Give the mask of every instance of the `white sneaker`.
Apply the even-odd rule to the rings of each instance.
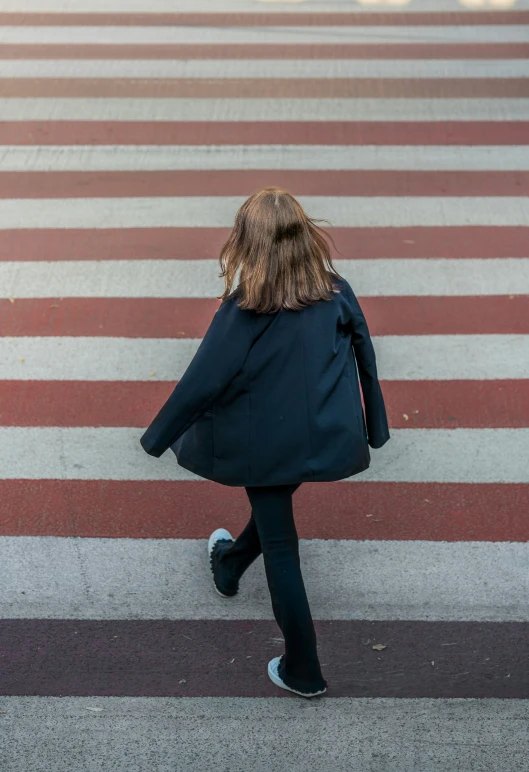
[[[217,528],[211,535],[208,540],[208,555],[212,572],[214,575],[214,567],[212,557],[214,548],[217,542],[221,540],[235,541],[232,536],[225,528]],[[217,593],[224,598],[232,598],[236,595],[224,595],[217,587],[213,576],[214,587]]]
[[[309,698],[321,695],[326,692],[326,687],[321,691],[310,693],[304,693],[288,686],[284,682],[278,675],[278,666],[281,659],[281,655],[272,659],[268,664],[268,675],[271,681],[277,686],[283,689],[287,690],[304,697]]]

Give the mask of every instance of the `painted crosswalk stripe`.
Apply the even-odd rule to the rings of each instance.
[[[117,78],[113,79],[73,78],[68,79],[50,78],[8,78],[0,80],[0,97],[9,98],[123,98],[246,98],[315,99],[366,99],[406,98],[410,99],[439,98],[473,99],[486,98],[506,98],[523,99],[529,97],[529,87],[527,78],[477,78],[443,79],[431,78],[422,80],[405,78],[395,79],[369,78],[333,79],[327,78],[299,79],[271,79],[263,80],[242,78],[213,80],[199,79],[137,79]]]
[[[448,768],[453,762],[455,748],[459,759],[470,771],[476,764],[523,768],[526,751],[525,726],[529,717],[529,709],[523,700],[509,700],[504,692],[495,699],[473,696],[465,659],[450,657],[453,672],[466,674],[451,681],[452,696],[441,700],[423,695],[439,674],[428,674],[428,683],[412,684],[411,676],[418,661],[399,662],[401,668],[392,670],[392,688],[400,696],[373,696],[372,691],[380,691],[380,678],[354,678],[355,696],[347,697],[332,691],[323,711],[301,710],[298,700],[278,699],[262,677],[257,662],[275,654],[269,623],[258,626],[259,647],[247,656],[240,646],[249,630],[236,625],[222,637],[228,648],[248,660],[248,684],[241,685],[241,695],[234,695],[230,669],[215,668],[220,680],[203,687],[204,670],[192,668],[186,655],[186,675],[193,676],[193,690],[188,678],[182,680],[182,669],[161,665],[163,652],[179,639],[180,626],[158,625],[149,641],[150,666],[136,669],[141,681],[109,684],[103,675],[106,662],[102,662],[97,672],[80,656],[71,671],[83,673],[83,696],[65,696],[67,682],[50,670],[40,679],[26,662],[24,669],[24,693],[0,699],[4,727],[17,738],[21,756],[31,752],[33,745],[46,742],[50,717],[55,727],[63,727],[69,738],[57,763],[57,772],[66,772],[74,763],[78,753],[93,753],[92,732],[96,733],[102,712],[114,740],[105,750],[105,758],[117,768],[124,757],[131,772],[140,772],[144,755],[161,744],[164,755],[178,759],[181,772],[192,772],[198,759],[211,759],[219,745],[195,730],[201,723],[209,728],[210,737],[216,738],[230,725],[230,760],[235,769],[243,767],[247,760],[248,723],[247,710],[251,703],[253,743],[262,749],[254,766],[255,772],[266,772],[287,755],[293,762],[304,757],[298,738],[322,736],[310,757],[320,766],[332,755],[336,771],[346,770],[350,760],[351,745],[359,764],[373,765],[382,753],[395,757],[394,772],[407,772],[398,760],[412,753],[421,760],[428,745],[428,757]],[[432,629],[431,645],[436,633],[463,635],[466,642],[477,640],[468,636],[473,626],[441,626]],[[103,625],[99,631],[85,627],[92,652],[106,633],[108,641],[114,634],[110,625]],[[128,646],[119,647],[120,659],[146,655],[147,649],[138,644],[133,654]],[[350,631],[354,640],[371,634],[373,628],[354,626]],[[421,696],[403,697],[400,685],[421,689]],[[39,641],[53,634],[53,624],[41,627]],[[74,625],[63,640],[64,649],[75,641]],[[292,728],[292,733],[269,731],[280,723]],[[33,624],[21,630],[15,642],[36,629]],[[149,691],[149,696],[137,696],[141,686]],[[155,672],[152,655],[154,645],[157,652]],[[500,686],[512,691],[507,678]],[[384,634],[387,628],[378,626],[375,633]],[[197,640],[203,640],[208,630],[204,628]],[[149,681],[142,675],[148,671],[153,675]],[[506,650],[500,662],[509,662]],[[515,644],[506,637],[501,644]],[[118,671],[124,675],[128,670],[126,665]],[[399,639],[399,643],[411,639],[411,635]],[[344,657],[354,653],[343,649]],[[423,641],[423,625],[418,638]],[[493,653],[502,654],[499,645]],[[151,738],[156,725],[156,739]]]
[[[200,339],[158,339],[49,336],[0,338],[0,379],[5,380],[146,380],[150,379],[174,381],[181,377],[200,344]],[[379,376],[386,380],[463,380],[508,378],[521,379],[529,377],[529,335],[483,335],[453,335],[385,336],[373,339],[379,362]]]
[[[264,67],[262,61],[254,59],[211,60],[206,56],[200,60],[173,59],[169,61],[132,59],[126,60],[76,60],[72,62],[47,58],[39,60],[3,59],[0,74],[0,80],[22,78],[51,78],[55,79],[84,78],[101,78],[106,80],[111,78],[202,79],[239,79],[244,72],[244,79],[303,79],[324,78],[335,79],[358,78],[420,79],[431,78],[451,79],[472,78],[523,78],[529,76],[529,63],[525,60],[440,60],[425,61],[418,70],[416,61],[361,60],[338,60],[314,59],[280,60],[268,59]]]
[[[352,6],[342,0],[312,0],[310,7],[294,4],[300,0],[295,0],[289,4],[264,5],[251,0],[195,0],[192,12],[186,0],[173,0],[169,12],[165,0],[132,0],[124,10],[121,0],[94,0],[90,2],[81,0],[23,0],[23,9],[17,0],[4,0],[0,21],[4,24],[48,26],[62,25],[91,26],[114,26],[122,24],[129,26],[144,26],[147,19],[150,25],[173,26],[243,27],[254,26],[262,27],[284,25],[299,27],[341,26],[345,24],[374,26],[391,24],[405,27],[426,24],[435,26],[458,25],[469,25],[525,24],[529,22],[527,0],[519,0],[514,9],[506,3],[501,7],[481,7],[472,9],[453,0],[427,0],[420,6],[394,3],[392,8],[383,10],[366,8],[361,5]]]
[[[169,262],[165,260],[106,260],[102,262],[95,259],[80,261],[0,261],[0,296],[7,298],[79,297],[136,298],[218,298],[223,290],[223,282],[219,277],[219,260],[181,260]],[[529,294],[529,258],[513,258],[452,260],[448,259],[385,259],[375,261],[335,259],[333,263],[338,273],[348,280],[359,297],[433,296],[512,295]]]
[[[245,576],[245,590],[234,604],[219,604],[212,587],[210,569],[201,556],[206,547],[204,540],[96,539],[72,539],[29,537],[0,537],[4,565],[7,577],[0,608],[3,619],[31,618],[48,619],[272,619],[272,612],[264,584],[264,569],[261,561],[252,565]],[[528,544],[463,542],[457,543],[392,541],[380,542],[375,550],[372,542],[302,540],[300,552],[315,618],[346,620],[354,619],[455,621],[528,622],[526,562],[529,552]],[[8,600],[25,589],[25,596],[15,608]],[[332,573],[334,577],[334,591],[329,593],[325,579]],[[406,565],[414,565],[413,573],[401,570]],[[87,598],[83,574],[91,589]]]
[[[230,227],[237,210],[245,200],[244,196],[221,196],[171,197],[125,198],[27,199],[22,206],[20,199],[0,199],[0,229],[52,227],[58,228],[151,227]],[[517,197],[472,197],[376,197],[370,198],[341,196],[337,197],[300,196],[299,201],[310,216],[330,220],[334,226],[350,227],[354,226],[373,227],[380,225],[397,227],[423,225],[429,226],[496,225],[529,226],[529,198]]]
[[[135,61],[192,60],[247,60],[252,62],[258,60],[389,60],[393,62],[414,60],[422,66],[432,60],[442,61],[455,59],[465,63],[471,60],[507,60],[526,59],[529,51],[529,42],[513,43],[448,43],[444,42],[408,43],[404,42],[391,43],[349,42],[335,43],[321,43],[317,42],[281,44],[265,43],[248,44],[244,43],[224,44],[182,43],[157,44],[95,43],[78,44],[0,43],[0,59],[49,60],[131,60]],[[416,67],[414,77],[421,77],[421,70]]]
[[[480,171],[487,172],[529,171],[529,153],[527,145],[494,146],[462,146],[336,145],[279,145],[271,144],[249,145],[72,145],[57,145],[8,145],[0,146],[1,172],[126,172],[184,170],[208,172],[219,170],[278,170],[337,171],[358,170],[450,172]]]
[[[192,11],[187,0],[174,0],[168,13],[166,0],[131,0],[124,9],[121,0],[60,0],[23,0],[22,4],[16,0],[3,0],[3,16],[9,23],[42,25],[60,23],[70,20],[74,24],[85,25],[95,21],[101,25],[112,23],[117,19],[132,24],[145,24],[145,12],[149,14],[148,18],[157,24],[180,23],[214,26],[287,24],[295,26],[303,25],[320,26],[327,18],[329,23],[340,25],[344,18],[350,18],[352,23],[367,23],[374,25],[391,17],[392,23],[405,25],[424,22],[423,18],[438,24],[454,23],[483,25],[502,23],[525,23],[527,15],[527,0],[519,0],[514,9],[509,6],[491,9],[487,7],[470,10],[455,0],[426,0],[421,6],[402,4],[384,11],[367,9],[361,5],[352,6],[342,0],[312,0],[310,7],[293,3],[267,5],[249,0],[195,0]]]
[[[131,121],[109,120],[88,120],[86,115],[83,120],[21,120],[5,121],[0,124],[0,140],[4,146],[33,147],[36,138],[50,146],[60,146],[64,157],[76,147],[89,146],[95,155],[100,147],[113,146],[148,146],[153,154],[156,146],[168,147],[189,146],[189,150],[213,158],[214,148],[229,146],[263,145],[270,144],[278,147],[337,146],[337,152],[343,152],[345,164],[353,147],[366,148],[366,158],[375,164],[372,147],[395,147],[395,154],[383,160],[389,167],[414,146],[418,149],[407,169],[420,168],[419,164],[427,162],[420,150],[424,147],[462,147],[469,152],[469,160],[461,159],[460,169],[465,169],[482,147],[494,147],[499,151],[489,156],[489,168],[494,170],[501,161],[497,154],[505,151],[507,164],[511,146],[525,148],[529,143],[529,121],[523,120],[502,121],[486,120],[401,120],[393,122],[374,120],[319,122],[315,120],[293,121],[237,121],[135,120]],[[438,157],[437,169],[444,169],[443,159]],[[277,163],[271,159],[270,169]],[[188,157],[187,163],[193,163],[192,158]],[[108,159],[110,169],[113,161]],[[6,159],[8,150],[3,150]],[[86,164],[86,153],[82,157]]]
[[[174,196],[246,196],[273,183],[297,196],[339,196],[373,198],[399,196],[404,190],[408,197],[442,198],[455,197],[519,197],[529,195],[529,171],[487,171],[331,170],[208,170],[78,172],[46,171],[6,172],[0,173],[0,199],[84,198],[134,198]]]
[[[340,121],[382,121],[386,122],[421,121],[529,121],[529,98],[475,98],[471,99],[433,98],[410,99],[402,98],[374,98],[338,99],[326,98],[324,112],[320,99],[308,98],[284,99],[270,98],[165,98],[161,99],[143,98],[101,98],[95,97],[75,98],[29,98],[4,97],[0,96],[0,113],[4,121],[159,121],[207,121],[222,122],[245,121],[259,122]]]
[[[117,297],[107,298],[98,296],[86,298],[36,298],[0,300],[0,329],[5,337],[17,336],[36,337],[45,332],[47,336],[70,336],[148,338],[198,338],[204,335],[220,302],[215,298],[145,298]],[[416,296],[359,298],[372,335],[513,334],[529,334],[529,295],[514,295],[443,297],[430,296],[426,299]]]
[[[168,271],[177,270],[170,267],[173,261],[194,261],[211,260],[217,263],[220,250],[230,233],[230,228],[194,228],[184,227],[148,228],[56,229],[43,227],[35,229],[0,229],[0,255],[2,262],[53,262],[92,261],[97,259],[103,271],[102,261],[142,260],[165,261]],[[332,228],[332,234],[338,253],[333,253],[335,260],[354,260],[354,265],[363,260],[409,260],[408,267],[412,269],[415,260],[427,258],[428,262],[442,258],[450,261],[450,270],[456,270],[455,260],[476,260],[528,258],[529,226],[418,226],[411,227],[372,227]],[[465,284],[465,295],[470,296],[479,289],[480,294],[490,294],[483,282],[475,283],[486,270],[482,263],[471,284]],[[389,267],[386,263],[376,282],[383,286],[382,279]],[[361,269],[350,274],[356,288]],[[7,272],[11,275],[12,267],[3,267],[2,288]],[[439,281],[435,279],[432,291],[439,295]],[[497,292],[504,291],[505,284],[497,284]],[[408,277],[410,281],[415,271],[410,269]],[[346,272],[346,266],[342,264],[339,271]],[[62,273],[63,269],[57,266],[56,270]],[[183,275],[185,267],[177,272]],[[509,272],[509,262],[504,267]],[[463,277],[458,273],[459,282]]]
[[[134,426],[139,428],[147,426],[171,392],[176,381],[157,381],[152,378],[146,381],[11,380],[0,380],[0,426]],[[457,428],[529,428],[529,379],[451,380],[381,381],[388,412],[390,428],[452,429]]]
[[[127,539],[207,538],[220,523],[239,533],[249,520],[248,498],[242,489],[230,488],[206,481],[102,480],[95,479],[18,479],[0,480],[0,534],[7,536],[82,537]],[[367,482],[360,479],[354,483],[306,483],[295,493],[294,502],[299,535],[304,538],[381,541],[392,540],[511,542],[529,542],[529,523],[526,515],[527,483],[415,483]]]
[[[411,145],[417,149],[406,169],[422,168],[419,164],[426,163],[423,148],[461,146],[470,153],[467,161],[462,157],[459,168],[465,169],[480,152],[481,147],[497,148],[503,157],[489,155],[487,168],[494,170],[497,163],[508,163],[511,146],[525,148],[529,143],[529,121],[436,121],[429,120],[416,122],[404,119],[398,122],[372,121],[338,121],[320,122],[312,120],[298,121],[171,121],[141,120],[129,121],[47,120],[7,121],[0,124],[0,136],[7,170],[14,161],[6,146],[23,147],[35,145],[35,138],[49,146],[60,146],[64,160],[76,147],[90,147],[90,156],[96,155],[101,147],[113,146],[119,154],[118,146],[149,147],[150,153],[157,153],[157,146],[176,148],[185,145],[180,152],[187,155],[187,163],[192,164],[191,152],[213,159],[215,153],[231,152],[216,149],[223,146],[273,145],[289,153],[288,146],[305,147],[315,145],[329,158],[330,152],[343,153],[345,165],[354,147],[364,147],[371,165],[379,162],[373,156],[378,146],[395,148],[395,152],[383,159],[387,169],[398,163],[403,153],[412,153]],[[436,156],[438,171],[446,167],[443,156]],[[272,156],[267,168],[274,168],[275,163]],[[51,151],[42,150],[45,160]],[[87,155],[83,150],[83,162],[87,163]],[[112,159],[108,158],[108,169],[112,168]],[[32,154],[30,149],[18,153]]]
[[[309,27],[294,28],[285,26],[265,27],[256,26],[252,27],[164,26],[50,26],[5,26],[0,26],[0,43],[22,44],[35,43],[53,45],[64,43],[86,44],[90,43],[123,44],[133,44],[208,43],[212,44],[255,43],[310,43],[314,41],[321,43],[365,42],[367,37],[372,44],[398,42],[403,39],[403,29],[398,26],[350,26],[344,25],[333,27],[319,26],[316,30]],[[527,43],[527,25],[504,25],[421,26],[415,25],[406,28],[405,36],[406,42],[435,43]]]
[[[0,427],[1,444],[9,450],[9,456],[4,458],[0,474],[0,479],[39,479],[160,480],[196,480],[197,476],[177,465],[170,451],[160,459],[146,459],[139,442],[142,431],[136,428],[82,427]],[[529,428],[511,429],[405,429],[393,430],[391,443],[377,453],[376,463],[362,474],[362,480],[375,482],[502,483],[529,483],[529,471],[525,462]],[[46,448],[46,453],[35,454],[35,448]]]

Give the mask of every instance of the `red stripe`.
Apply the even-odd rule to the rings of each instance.
[[[509,59],[524,59],[529,57],[529,43],[383,43],[329,43],[316,43],[276,44],[272,43],[256,44],[49,44],[0,44],[0,59],[64,59],[121,60],[230,59],[369,59],[386,60]]]
[[[515,25],[529,24],[529,11],[519,10],[495,11],[418,12],[409,13],[395,12],[348,12],[277,13],[271,12],[205,13],[171,12],[165,13],[143,12],[130,13],[112,12],[99,13],[37,12],[0,12],[0,26],[196,26],[233,27],[275,26],[404,26]]]
[[[249,514],[248,503],[244,490],[205,482],[42,480],[0,480],[0,535],[120,538],[206,538],[219,523],[237,533],[245,525]],[[305,483],[294,497],[299,536],[303,538],[379,540],[486,541],[527,541],[529,537],[529,519],[527,515],[527,486],[521,484],[364,483]]]
[[[464,381],[388,381],[383,383],[384,396],[386,401],[389,421],[392,428],[435,428],[439,429],[460,428],[514,428],[529,427],[529,380]]]
[[[0,381],[0,426],[123,426],[146,427],[174,388],[174,383],[163,382],[45,381]],[[391,428],[510,428],[529,427],[529,380],[464,381],[387,381],[382,384]]]
[[[415,296],[403,297],[370,297],[361,299],[363,309],[368,319],[372,334],[377,335],[502,334],[514,333],[529,334],[529,295],[513,295],[515,296],[461,297],[452,296],[442,297],[419,297]]]
[[[7,98],[181,98],[229,98],[233,99],[256,98],[260,99],[283,98],[371,98],[375,99],[402,98],[414,99],[453,98],[457,99],[508,98],[529,98],[529,78],[352,78],[224,78],[220,79],[170,78],[137,79],[131,78],[51,78],[43,77],[11,78],[7,77],[0,80],[0,98]]]
[[[0,261],[112,260],[161,259],[217,259],[222,245],[229,235],[230,228],[166,228],[83,229],[30,229],[0,230]],[[437,226],[439,227],[333,228],[329,230],[340,252],[333,257],[342,259],[411,258],[475,258],[528,257],[529,227],[517,226]]]
[[[0,172],[0,198],[47,198],[203,196],[247,196],[272,184],[286,189],[297,195],[342,196],[437,196],[529,196],[529,171],[431,171],[389,170],[251,170],[95,171],[91,172],[49,171]]]
[[[193,298],[75,298],[17,299],[13,304],[8,300],[0,300],[0,334],[4,336],[106,336],[140,338],[198,338],[203,336],[219,303],[217,299]]]
[[[0,335],[7,336],[106,336],[137,338],[198,338],[203,336],[219,303],[216,299],[194,298],[98,298],[49,298],[0,300]],[[427,296],[369,297],[360,299],[373,335],[500,334],[529,334],[529,295],[514,296],[442,297]]]
[[[529,145],[529,121],[467,122],[451,121],[433,122],[364,122],[344,121],[220,122],[195,121],[191,122],[147,121],[6,121],[0,123],[0,144],[13,145],[181,145],[293,144],[298,145],[427,145],[469,146],[492,145]]]

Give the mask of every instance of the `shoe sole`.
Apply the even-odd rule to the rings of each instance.
[[[275,658],[268,663],[268,675],[271,681],[278,687],[291,692],[299,696],[306,698],[310,698],[322,695],[328,690],[326,689],[322,690],[318,692],[310,693],[303,693],[286,685],[280,678],[275,671],[272,666],[272,662],[276,662],[281,658]]]
[[[210,568],[211,566],[211,555],[215,545],[218,540],[223,539],[228,539],[234,541],[232,536],[226,529],[218,528],[209,536],[207,548],[208,550],[208,555],[210,562]],[[226,595],[220,592],[217,587],[213,578],[214,588],[218,595],[224,599],[231,599],[235,598],[237,594],[233,595]]]
[[[214,588],[217,593],[221,598],[226,599],[231,599],[236,597],[236,593],[235,595],[231,595],[229,596],[224,594],[219,591],[215,584],[214,583]]]

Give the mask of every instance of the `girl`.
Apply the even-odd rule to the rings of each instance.
[[[241,575],[262,552],[274,615],[285,640],[285,654],[268,662],[268,675],[276,685],[307,698],[325,693],[327,685],[320,668],[314,627],[300,568],[298,538],[293,517],[292,495],[302,482],[335,481],[365,471],[371,462],[368,446],[379,449],[389,438],[385,408],[377,375],[375,355],[364,316],[350,285],[334,269],[324,234],[291,195],[277,188],[268,188],[250,197],[238,211],[232,233],[221,251],[220,262],[225,285],[222,302],[186,372],[141,439],[144,451],[158,458],[170,447],[181,466],[200,476],[230,486],[245,486],[251,507],[251,519],[236,540],[224,529],[216,529],[208,541],[208,551],[215,589],[225,599],[237,595]],[[358,375],[362,388],[365,418],[360,394]]]

